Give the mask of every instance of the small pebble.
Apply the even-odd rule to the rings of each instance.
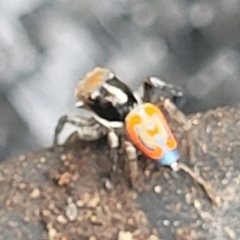
[[[158,194],[160,194],[162,189],[161,190],[161,186],[158,185],[154,187],[154,192]]]
[[[146,176],[148,178],[150,176],[151,172],[150,170],[148,170],[144,171],[145,178]]]
[[[118,236],[118,240],[133,240],[132,234],[133,233],[129,232],[120,231]]]
[[[206,131],[206,133],[210,133],[212,130],[213,129],[209,126],[207,126]]]
[[[61,158],[62,161],[64,161],[68,158],[67,157],[66,155],[62,155]]]
[[[128,219],[128,224],[134,226],[134,220],[131,218]]]
[[[164,172],[163,175],[165,179],[169,179],[170,177],[168,173],[166,172]]]
[[[223,117],[223,112],[219,112],[217,113],[218,117]]]
[[[201,204],[198,200],[194,200],[194,207],[197,209],[201,209]]]
[[[63,161],[64,166],[69,166],[70,164],[70,162],[65,160],[64,163]]]
[[[195,230],[191,230],[190,233],[190,234],[193,239],[197,239],[198,237],[198,235],[196,231]]]
[[[232,176],[231,172],[227,172],[226,175],[227,179],[231,178],[231,174]]]
[[[138,235],[139,237],[142,233],[143,232],[139,229],[135,230],[132,234],[132,235],[134,238],[135,239],[136,239]]]
[[[106,178],[104,182],[106,190],[107,189],[108,190],[112,190],[113,189],[113,185],[111,181],[107,178]]]
[[[57,221],[62,224],[66,224],[67,223],[67,219],[62,215],[60,215],[57,217]]]
[[[54,210],[55,208],[55,204],[56,203],[53,202],[49,203],[48,207],[50,210]]]
[[[52,228],[51,227],[48,231],[48,240],[56,240],[56,238],[58,233],[57,233],[56,229]]]
[[[191,193],[188,193],[185,195],[185,199],[188,205],[189,204],[192,202],[192,194]]]
[[[159,238],[155,235],[149,235],[151,236],[147,239],[150,240],[159,240]]]
[[[42,159],[41,157],[39,161],[42,163],[45,163],[46,162],[46,158],[42,157]]]
[[[70,203],[67,207],[66,211],[66,215],[69,221],[74,221],[77,217],[77,208],[75,204],[74,203]]]
[[[200,226],[202,223],[202,221],[201,220],[197,220],[196,222],[196,226]]]
[[[16,228],[18,226],[18,222],[14,221],[9,221],[8,224],[11,228]]]
[[[24,219],[25,222],[28,223],[30,222],[30,218],[27,216],[25,216]]]
[[[100,202],[100,198],[98,193],[95,193],[93,197],[93,198],[90,199],[87,205],[89,206],[87,207],[92,207],[93,208],[97,207],[98,203]]]
[[[71,179],[71,174],[68,172],[64,172],[60,177],[58,181],[58,184],[61,186],[69,184],[69,183]]]
[[[163,223],[164,226],[169,226],[170,224],[169,220],[164,220]]]
[[[119,213],[115,212],[112,214],[112,219],[117,220],[121,222],[122,221],[124,221],[124,217]],[[131,217],[129,220],[128,218],[128,221],[132,219]]]
[[[208,148],[206,144],[204,144],[206,143],[202,144],[202,147],[201,145],[203,153],[207,154],[206,153],[208,152]]]
[[[178,221],[174,221],[173,223],[174,227],[175,227],[179,226],[179,222]]]
[[[84,193],[82,197],[81,197],[84,202],[84,203],[88,203],[88,201],[89,201],[91,196],[90,195],[89,193]]]
[[[90,236],[89,240],[97,240],[97,238],[93,236]]]
[[[136,200],[138,196],[135,192],[133,193],[132,194],[132,199],[135,200]]]
[[[117,210],[121,210],[122,209],[122,205],[119,203],[118,202],[116,206]]]
[[[39,189],[38,188],[34,188],[30,195],[30,198],[35,199],[40,197],[41,193]]]
[[[20,161],[24,161],[26,158],[26,156],[25,155],[21,155],[19,158]]]
[[[222,181],[221,181],[223,185],[227,185],[228,184],[228,180],[226,179],[222,179]]]
[[[232,148],[231,147],[227,147],[227,151],[230,152],[232,152]]]
[[[199,124],[199,120],[197,119],[193,119],[192,122],[193,125],[198,125]]]
[[[42,164],[37,164],[37,168],[40,169],[42,168]]]
[[[75,172],[72,176],[72,180],[75,181],[77,181],[79,177],[79,173],[77,172]]]
[[[97,217],[94,215],[93,214],[90,218],[90,220],[92,223],[96,223],[97,221]]]
[[[204,230],[208,230],[209,228],[208,224],[204,223],[203,222],[202,227]]]
[[[179,189],[176,191],[178,195],[181,195],[182,194],[182,190],[180,189]]]
[[[19,186],[20,189],[25,189],[26,188],[26,184],[24,183],[20,183]]]
[[[43,216],[45,216],[46,217],[51,215],[51,212],[48,210],[44,209],[42,212]]]
[[[85,205],[84,201],[80,200],[79,199],[76,203],[77,207],[83,207]]]

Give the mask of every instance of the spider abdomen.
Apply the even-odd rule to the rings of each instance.
[[[127,132],[131,140],[138,148],[142,152],[148,157],[153,160],[158,161],[162,165],[170,165],[178,160],[180,156],[180,154],[177,148],[177,142],[168,124],[164,115],[160,109],[154,105],[150,103],[145,103],[132,110],[126,117],[125,121],[126,127]]]

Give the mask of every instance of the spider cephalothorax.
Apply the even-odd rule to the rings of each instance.
[[[108,69],[97,67],[86,75],[84,79],[79,82],[76,88],[75,93],[77,99],[76,106],[82,108],[87,109],[90,113],[90,117],[84,117],[80,116],[72,118],[73,117],[64,116],[60,119],[55,131],[54,144],[56,146],[58,142],[58,136],[66,123],[71,123],[78,127],[77,133],[80,139],[87,140],[95,140],[107,134],[110,151],[110,157],[113,162],[113,167],[112,172],[116,171],[117,166],[118,152],[120,145],[120,139],[126,153],[125,162],[129,170],[130,185],[135,186],[136,181],[138,174],[137,149],[149,158],[157,162],[159,165],[171,167],[175,171],[181,168],[187,172],[204,188],[207,193],[209,198],[214,202],[214,197],[206,183],[198,176],[197,176],[186,166],[178,162],[180,154],[177,141],[169,126],[169,124],[160,108],[164,108],[183,128],[187,133],[189,149],[189,157],[192,158],[193,154],[192,142],[190,129],[191,124],[182,112],[175,106],[174,102],[183,96],[181,89],[167,83],[155,77],[150,77],[145,80],[138,91],[133,92],[126,84],[121,81]],[[153,102],[153,94],[156,89],[161,90],[161,95]]]
[[[100,117],[110,121],[123,121],[130,110],[132,108],[137,104],[137,100],[127,85],[120,81],[115,77],[113,73],[106,69],[97,67],[92,72],[88,73],[84,79],[78,83],[78,85],[75,91],[75,94],[78,100],[77,104],[80,106],[84,105],[90,109],[94,112]]]

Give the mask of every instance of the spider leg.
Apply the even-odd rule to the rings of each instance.
[[[152,91],[152,90],[157,89],[162,91],[163,95],[166,95],[166,97],[171,99],[174,103],[176,103],[183,99],[184,94],[181,88],[171,84],[169,84],[158,78],[154,77],[149,77],[144,81],[143,86],[143,94],[142,94],[144,102],[145,101],[151,101]]]
[[[182,170],[187,173],[190,177],[202,187],[210,201],[214,204],[216,205],[220,205],[221,204],[221,200],[220,198],[215,192],[212,188],[210,184],[205,181],[202,177],[197,174],[191,169],[186,165],[182,163],[178,163],[178,168]]]
[[[193,136],[191,132],[191,123],[183,113],[168,99],[162,99],[163,106],[168,112],[183,128],[186,131],[188,139],[188,147],[190,160],[193,160],[195,157],[194,151],[195,153],[194,143],[193,145],[194,140]],[[209,183],[206,182],[202,177],[197,174],[186,165],[182,163],[177,163],[179,164],[173,166],[175,171],[179,169],[183,170],[185,172],[197,183],[201,186],[212,203],[218,205],[220,204],[220,199],[219,197],[212,188]]]
[[[181,97],[185,94],[183,94],[183,90],[179,87],[176,86],[172,84],[167,83],[164,81],[158,78],[154,77],[148,77],[145,81],[145,85],[149,85],[153,87],[157,88],[161,90],[168,91],[172,96],[177,97]]]
[[[137,151],[136,149],[131,142],[127,141],[124,142],[124,147],[126,154],[126,159],[125,161],[126,169],[129,173],[129,175],[131,187],[135,188],[137,180],[138,174],[138,166]]]
[[[109,130],[108,134],[107,132],[108,144],[110,148],[110,160],[112,160],[112,171],[115,172],[116,172],[117,168],[118,156],[119,138],[116,132],[112,130]]]
[[[91,117],[82,117],[78,116],[74,117],[70,117],[65,115],[60,118],[54,132],[53,148],[56,148],[58,144],[58,140],[59,136],[63,129],[66,124],[71,124],[77,127],[77,132],[79,139],[90,141],[96,140],[103,136],[106,130],[103,126],[99,124]]]
[[[167,111],[172,118],[176,120],[186,133],[187,137],[187,143],[188,153],[190,161],[194,161],[195,159],[195,154],[194,139],[191,130],[192,126],[190,121],[187,118],[182,111],[180,111],[177,107],[171,100],[166,98],[162,98],[160,101],[160,103]]]

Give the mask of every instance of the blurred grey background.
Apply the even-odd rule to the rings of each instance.
[[[51,144],[54,128],[59,117],[65,113],[75,114],[73,91],[77,82],[87,72],[97,65],[109,68],[114,71],[119,78],[128,83],[133,88],[137,87],[146,76],[157,76],[168,82],[182,86],[186,90],[187,101],[184,108],[185,112],[192,112],[229,104],[234,104],[240,101],[240,83],[239,79],[240,63],[240,0],[221,0],[215,1],[205,0],[150,0],[146,1],[138,0],[87,0],[0,0],[0,7],[0,160],[31,150],[35,150],[41,146],[47,147]]]

